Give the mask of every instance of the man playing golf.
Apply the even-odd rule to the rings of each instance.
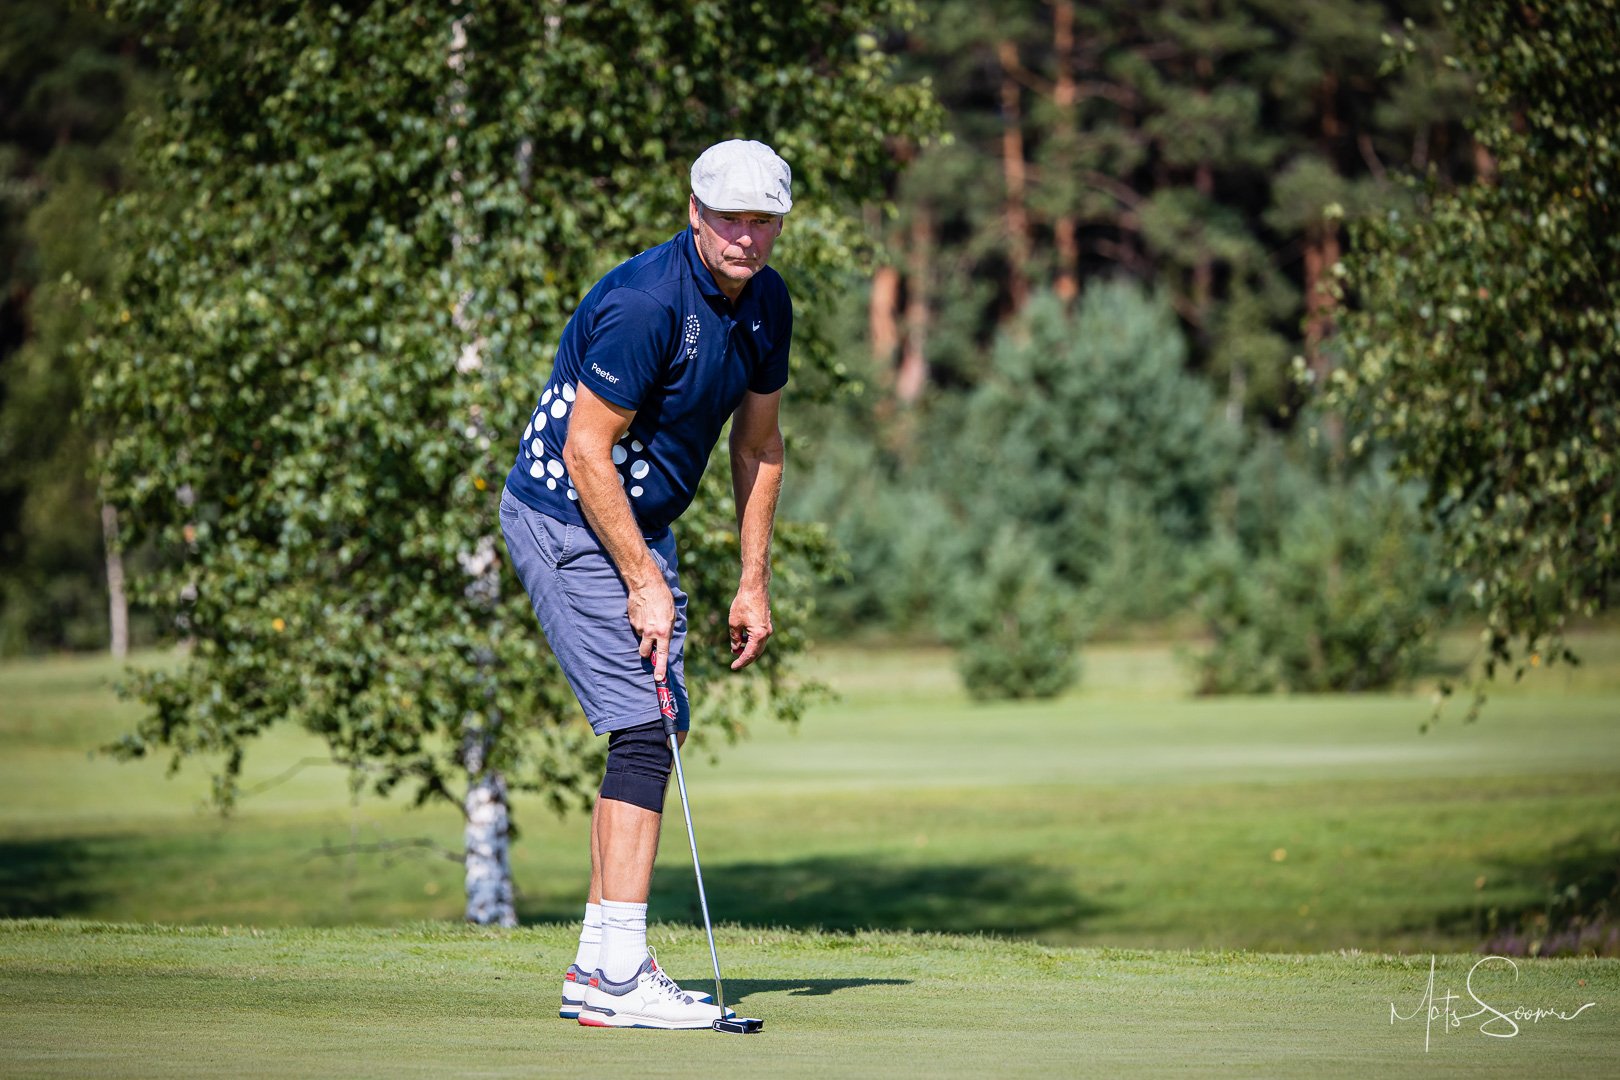
[[[646,943],[647,900],[672,756],[661,721],[658,688],[668,679],[682,741],[691,721],[682,668],[687,615],[671,525],[690,504],[713,446],[727,420],[741,551],[740,584],[728,616],[734,671],[753,663],[773,631],[769,607],[770,545],[784,457],[777,405],[787,378],[793,313],[785,283],[766,263],[792,203],[789,165],[762,143],[732,140],[710,147],[692,164],[688,230],[610,270],[585,296],[564,330],[550,377],[528,422],[501,501],[501,523],[511,557],[545,633],[596,734],[609,737],[607,765],[590,827],[591,881],[577,957],[565,974],[561,1015],[594,1027],[709,1028],[721,1011],[707,996],[683,991],[650,957]]]

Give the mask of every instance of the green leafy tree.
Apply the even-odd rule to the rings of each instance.
[[[1494,164],[1478,182],[1457,190],[1422,184],[1413,212],[1379,215],[1357,225],[1344,279],[1355,306],[1340,338],[1346,360],[1329,385],[1326,401],[1344,412],[1360,440],[1388,448],[1397,473],[1422,484],[1448,559],[1485,616],[1486,678],[1502,666],[1570,656],[1563,638],[1570,619],[1612,606],[1620,564],[1615,518],[1620,514],[1620,141],[1620,6],[1612,0],[1453,1],[1446,5],[1462,53],[1454,63],[1476,75],[1481,107],[1474,133]]]
[[[541,791],[559,809],[588,798],[595,750],[496,540],[495,498],[571,307],[602,271],[683,225],[687,163],[709,142],[741,134],[770,141],[794,165],[799,203],[778,255],[803,304],[853,255],[849,202],[876,191],[889,164],[883,141],[927,131],[933,114],[924,88],[895,84],[874,33],[906,10],[887,1],[811,6],[701,0],[683,2],[334,5],[114,0],[111,13],[148,29],[175,80],[136,132],[141,186],[112,209],[122,284],[94,348],[93,414],[107,491],[133,532],[175,555],[175,568],[137,581],[138,592],[190,641],[180,668],[136,677],[134,689],[151,711],[123,744],[125,753],[222,754],[215,797],[229,805],[251,740],[279,722],[317,733],[363,787],[460,801],[468,816],[469,918],[511,920],[510,887],[474,888],[503,878],[507,787]],[[728,484],[714,469],[681,529],[694,613],[686,667],[704,723],[735,731],[758,694],[790,718],[801,700],[786,677],[795,636],[783,633],[750,678],[727,678],[724,616],[737,558]],[[820,549],[814,530],[782,528],[777,548],[786,564]],[[779,623],[794,627],[802,599],[789,576],[779,578]],[[810,340],[795,353],[811,384],[827,353]]]

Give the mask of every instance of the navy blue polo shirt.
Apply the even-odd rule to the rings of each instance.
[[[587,524],[561,456],[578,386],[585,386],[604,400],[636,412],[628,432],[611,452],[637,522],[648,536],[663,532],[690,504],[720,431],[748,391],[767,395],[786,385],[793,313],[786,285],[775,270],[765,266],[747,283],[733,308],[698,255],[690,228],[667,242],[639,254],[608,273],[586,295],[564,329],[550,378],[525,427],[506,487],[532,508],[577,525]]]

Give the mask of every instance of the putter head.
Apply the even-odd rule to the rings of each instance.
[[[715,1019],[712,1023],[713,1030],[725,1033],[746,1034],[757,1033],[763,1028],[763,1020],[755,1018],[731,1017]]]

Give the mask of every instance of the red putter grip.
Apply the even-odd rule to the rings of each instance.
[[[678,715],[675,701],[672,691],[665,680],[657,680],[656,687],[660,710],[663,717],[672,721],[676,720]]]

